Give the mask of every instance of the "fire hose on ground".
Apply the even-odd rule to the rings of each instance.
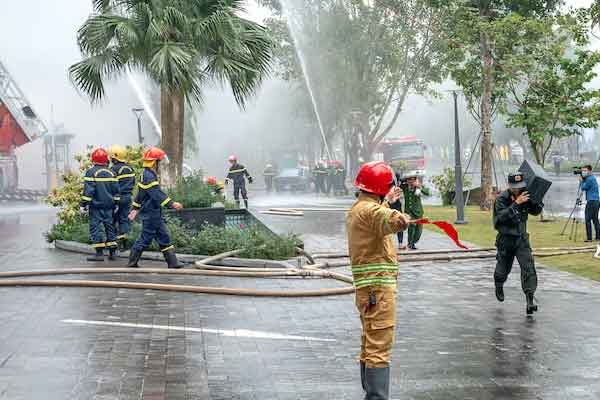
[[[196,262],[194,269],[138,268],[115,268],[111,267],[32,270],[0,272],[0,287],[82,287],[155,290],[176,292],[266,297],[310,297],[349,294],[353,293],[352,278],[344,274],[327,270],[324,268],[349,267],[349,261],[327,261],[315,264],[315,259],[347,259],[349,255],[338,253],[311,254],[298,247],[297,252],[305,257],[309,265],[302,268],[272,268],[228,267],[208,264],[217,262],[221,259],[242,253],[245,249],[239,249],[212,256]],[[264,290],[241,288],[215,287],[192,285],[154,283],[146,282],[88,280],[28,279],[33,277],[67,275],[84,275],[87,274],[161,274],[175,276],[205,276],[267,278],[319,278],[332,279],[346,283],[346,287],[303,290]],[[436,250],[426,250],[401,253],[398,262],[448,261],[492,258],[496,255],[494,247],[483,248]],[[540,257],[546,257],[581,253],[594,251],[597,246],[575,247],[538,248],[533,254]]]

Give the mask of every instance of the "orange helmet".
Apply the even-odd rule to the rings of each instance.
[[[379,161],[372,161],[363,165],[359,171],[355,181],[355,186],[361,190],[381,196],[385,196],[389,192],[394,180],[393,171],[386,163]]]
[[[168,158],[165,152],[161,149],[157,147],[151,147],[145,151],[143,156],[143,160],[146,161],[153,161],[155,160],[160,161],[165,159]]]
[[[207,184],[212,186],[216,186],[217,184],[217,178],[213,176],[208,176],[206,182]]]
[[[91,157],[92,163],[102,165],[107,165],[109,161],[109,157],[108,153],[105,149],[101,148],[97,148],[92,152]]]

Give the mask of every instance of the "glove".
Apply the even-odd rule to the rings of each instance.
[[[251,185],[253,182],[253,178],[251,176],[247,178],[249,179],[248,180]]]
[[[89,206],[81,204],[83,205],[80,205],[79,210],[81,214],[84,214],[88,212],[88,207]]]
[[[227,178],[226,180],[225,178],[224,184],[227,185],[228,185],[230,180]]]

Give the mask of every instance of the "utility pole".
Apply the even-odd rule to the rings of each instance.
[[[132,110],[137,119],[137,123],[138,137],[139,144],[143,144],[144,143],[144,139],[142,135],[142,130],[141,121],[144,109],[142,108],[133,108]]]
[[[455,178],[455,200],[457,217],[455,223],[456,224],[465,224],[467,223],[464,217],[463,179],[460,141],[458,115],[458,106],[457,102],[458,98],[458,90],[452,90],[454,102],[454,111],[455,133],[455,172],[454,170]]]

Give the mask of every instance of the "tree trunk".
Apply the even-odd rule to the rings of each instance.
[[[184,111],[184,98],[183,94],[171,92],[164,85],[161,89],[161,128],[162,132],[161,145],[169,158],[170,162],[166,170],[167,174],[163,179],[167,186],[174,183],[176,178],[181,175],[183,162]]]
[[[480,154],[481,152],[481,191],[480,210],[490,210],[494,200],[494,196],[492,182],[492,149],[491,138],[492,132],[491,128],[492,120],[492,95],[494,82],[493,81],[493,65],[492,46],[490,42],[489,36],[485,30],[481,30],[480,38],[483,85],[482,89],[481,106],[481,124],[482,136]],[[489,9],[485,8],[480,10],[480,14],[485,20],[489,20]]]

